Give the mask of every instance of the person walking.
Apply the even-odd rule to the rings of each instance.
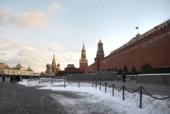
[[[10,76],[10,83],[13,83],[13,78],[14,77]]]
[[[123,77],[123,83],[127,82],[126,81],[126,73],[123,73],[122,79]]]
[[[5,76],[2,77],[2,82],[5,82]]]

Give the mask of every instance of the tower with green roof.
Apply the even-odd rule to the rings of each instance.
[[[99,40],[98,45],[96,56],[95,60],[96,66],[96,71],[100,71],[101,69],[100,64],[103,59],[104,59],[104,55],[103,44],[101,41],[102,40]]]

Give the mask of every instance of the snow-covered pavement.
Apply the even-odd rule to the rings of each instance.
[[[62,104],[68,112],[70,114],[170,114],[170,99],[161,101],[160,100],[156,100],[148,96],[144,95],[143,96],[143,107],[141,110],[139,107],[139,94],[137,93],[131,93],[125,92],[125,101],[122,101],[122,92],[120,91],[115,90],[115,94],[116,95],[112,96],[112,90],[111,88],[107,88],[107,92],[105,95],[104,91],[104,87],[102,87],[102,91],[99,90],[99,88],[92,88],[92,85],[88,83],[81,83],[80,89],[77,83],[67,83],[67,85],[65,89],[63,80],[56,81],[52,82],[50,82],[49,78],[47,81],[43,81],[39,84],[39,80],[31,80],[33,81],[24,80],[18,84],[20,84],[31,87],[37,86],[39,90],[40,89],[49,89],[53,91],[54,91],[54,93],[49,95],[53,98]],[[73,94],[71,95],[65,95],[68,93]]]

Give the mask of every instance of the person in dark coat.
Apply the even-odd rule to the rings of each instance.
[[[13,77],[11,75],[10,77],[10,83],[14,82],[13,81]]]
[[[5,76],[2,77],[2,82],[5,82]]]
[[[123,77],[123,83],[127,82],[126,81],[126,73],[123,73],[122,79]]]

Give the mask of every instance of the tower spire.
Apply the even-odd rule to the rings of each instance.
[[[53,54],[53,60],[55,60],[55,54]]]
[[[81,52],[80,65],[80,69],[83,73],[84,72],[88,65],[88,62],[86,56],[86,52],[85,47],[83,42],[83,46]]]
[[[56,63],[55,58],[55,54],[53,55],[52,66],[52,72],[55,73],[56,73]]]
[[[104,58],[104,56],[103,44],[101,40],[99,40],[97,52],[97,56],[98,54],[102,54],[103,56]]]
[[[82,50],[85,50],[84,41],[83,44]]]

